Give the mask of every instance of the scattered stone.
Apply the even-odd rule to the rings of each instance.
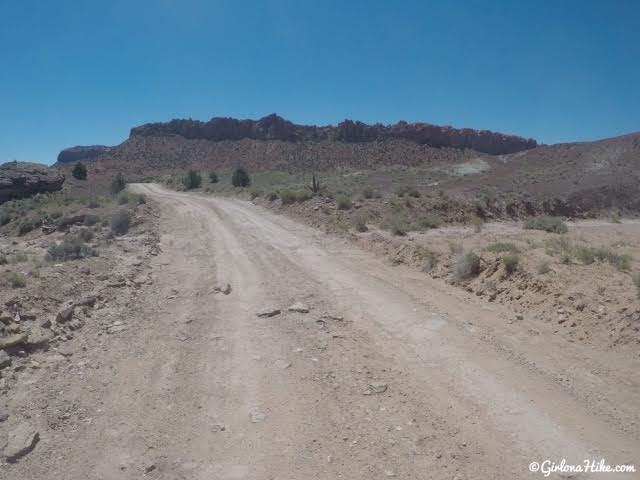
[[[52,324],[51,320],[50,319],[46,319],[40,323],[40,326],[43,328],[50,328]]]
[[[8,462],[15,462],[16,460],[32,451],[39,440],[39,433],[29,425],[25,423],[19,425],[13,430],[9,432],[7,445],[4,450],[3,453]]]
[[[12,361],[10,356],[4,350],[0,350],[0,369],[10,366]]]
[[[39,326],[33,326],[29,331],[27,342],[28,346],[39,347],[47,345],[54,335],[50,330],[43,328]]]
[[[0,412],[0,423],[5,421],[9,418],[9,414],[6,412]]]
[[[325,313],[320,317],[323,318],[336,321],[343,321],[344,319],[344,317],[343,316],[335,315],[327,313]]]
[[[85,306],[90,307],[94,307],[97,300],[95,296],[88,296],[83,298],[74,304],[75,307],[80,307]]]
[[[525,318],[524,317],[523,314],[516,314],[516,320],[521,321]]]
[[[274,362],[274,363],[277,368],[284,370],[292,366],[291,362],[281,359],[279,359]]]
[[[13,316],[10,312],[4,311],[1,313],[0,314],[0,322],[5,323],[3,324],[7,325],[13,321]]]
[[[292,305],[288,307],[288,311],[293,312],[304,313],[308,313],[310,309],[309,308],[308,306],[300,302],[297,302]]]
[[[146,467],[145,468],[145,474],[148,474],[155,470],[157,468],[155,464],[151,464]]]
[[[389,386],[385,383],[379,382],[373,382],[373,383],[368,384],[367,389],[364,393],[364,395],[368,395],[379,394],[386,392]]]
[[[73,316],[75,310],[75,306],[71,306],[69,307],[64,309],[58,312],[56,316],[56,322],[59,323],[64,323],[71,320]]]
[[[261,318],[272,317],[280,314],[281,310],[278,308],[274,306],[270,306],[259,310],[256,314],[257,316]]]
[[[213,433],[221,432],[226,430],[226,427],[224,423],[217,423],[213,424],[211,429]]]
[[[0,349],[7,349],[18,345],[26,342],[28,337],[27,333],[22,333],[0,338]]]
[[[70,346],[66,345],[61,345],[56,348],[56,351],[61,355],[65,357],[69,357],[73,355],[73,352]]]
[[[263,422],[266,418],[266,414],[259,412],[251,412],[250,415],[250,419],[252,423],[259,423]]]

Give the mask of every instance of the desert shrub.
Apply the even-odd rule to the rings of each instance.
[[[377,193],[371,188],[365,188],[362,192],[362,194],[363,198],[367,199],[371,199],[376,198]]]
[[[289,205],[295,203],[296,199],[296,195],[295,192],[288,190],[283,190],[279,192],[279,194],[282,205]]]
[[[113,214],[110,225],[111,231],[114,235],[123,235],[127,233],[130,225],[130,215],[128,211],[123,209],[120,209]]]
[[[11,222],[12,218],[11,214],[7,211],[3,210],[0,210],[0,226],[3,226]]]
[[[358,232],[364,232],[368,231],[367,222],[366,223],[367,219],[364,215],[356,215],[353,221],[353,223],[354,229]]]
[[[0,265],[5,265],[9,263],[8,259],[6,255],[0,255]]]
[[[271,202],[272,202],[278,199],[278,194],[275,192],[269,192],[271,193],[267,194],[266,199]]]
[[[347,210],[351,209],[352,205],[352,202],[350,197],[346,195],[343,195],[338,198],[337,203],[337,208],[340,210]]]
[[[640,272],[637,272],[632,275],[632,280],[637,289],[638,296],[640,299]]]
[[[516,253],[507,253],[502,257],[502,261],[504,265],[505,270],[508,274],[512,274],[518,269],[519,263],[519,255]]]
[[[552,233],[556,233],[561,234],[566,233],[568,229],[565,223],[560,218],[556,217],[544,216],[530,218],[524,222],[524,228],[526,229],[541,230]]]
[[[121,173],[119,173],[112,179],[111,183],[110,188],[112,194],[117,194],[124,190],[126,186],[126,181],[124,177]]]
[[[299,202],[304,202],[309,200],[312,198],[312,194],[310,191],[302,190],[297,192],[296,193],[296,201]]]
[[[424,263],[422,269],[423,271],[428,273],[429,272],[433,270],[437,265],[438,261],[438,257],[437,256],[434,252],[429,250],[430,251],[427,251],[424,257]]]
[[[480,273],[480,258],[473,252],[468,252],[459,256],[455,266],[454,275],[457,281],[469,279],[476,276]]]
[[[479,216],[475,215],[472,219],[472,223],[474,230],[475,233],[480,233],[482,230],[484,226],[485,220]]]
[[[146,196],[143,194],[130,194],[130,200],[137,205],[141,205],[146,204]]]
[[[187,173],[182,179],[182,183],[185,189],[185,190],[189,190],[199,188],[202,183],[202,178],[200,174],[195,170],[191,169]]]
[[[93,232],[90,229],[84,228],[80,230],[79,229],[78,235],[83,241],[88,242],[92,240],[93,240],[94,236]]]
[[[545,274],[549,273],[550,269],[549,263],[546,261],[541,261],[537,266],[536,270],[538,274]]]
[[[47,255],[50,260],[55,261],[63,261],[90,257],[96,254],[94,250],[88,245],[86,245],[85,240],[80,236],[71,236],[64,239],[62,242],[53,244],[47,249]]]
[[[97,198],[98,197],[92,196],[89,199],[87,204],[88,208],[93,209],[98,208],[101,206]]]
[[[242,167],[237,167],[234,171],[232,175],[232,185],[235,187],[246,187],[250,185],[251,181],[248,173],[246,169]]]
[[[41,225],[41,221],[31,217],[27,217],[20,222],[18,228],[18,235],[24,235],[30,232]]]
[[[589,247],[583,246],[576,246],[574,249],[574,254],[577,259],[578,260],[585,265],[589,265],[595,262],[596,259],[595,250]]]
[[[407,196],[415,198],[420,198],[421,194],[420,193],[415,187],[409,186],[401,186],[396,189],[396,194],[398,197],[402,197]]]
[[[252,200],[259,197],[263,195],[263,191],[261,189],[257,188],[253,188],[249,193],[250,193],[250,196],[251,200]]]
[[[210,171],[209,176],[210,183],[217,183],[219,182],[219,178],[217,174],[215,172],[211,172]]]
[[[438,228],[439,226],[439,221],[437,218],[429,216],[425,216],[420,218],[417,223],[419,227],[425,229],[431,229]]]
[[[120,205],[124,205],[129,203],[130,196],[126,193],[128,192],[121,192],[118,197],[117,199],[117,203]]]
[[[72,176],[77,179],[82,180],[86,180],[87,178],[87,170],[86,166],[82,163],[81,162],[77,162],[73,168],[72,171]]]
[[[603,248],[599,248],[595,250],[595,256],[598,260],[602,262],[606,262],[610,264],[619,270],[624,271],[628,271],[631,266],[631,262],[632,258],[631,255],[625,254],[619,254],[607,249]]]
[[[24,288],[27,283],[26,278],[23,274],[16,272],[8,272],[4,274],[5,282],[12,288]]]
[[[451,242],[448,242],[449,252],[450,250],[451,255],[457,255],[462,254],[463,250],[463,247],[461,243],[453,242],[449,241]]]
[[[395,218],[390,221],[389,226],[389,230],[392,235],[397,236],[406,236],[409,228],[406,222],[401,218]]]
[[[19,252],[12,255],[7,259],[10,264],[23,263],[28,261],[28,255],[23,252]]]
[[[486,247],[486,250],[495,253],[502,253],[506,252],[513,253],[518,253],[519,251],[516,245],[510,242],[496,242]]]

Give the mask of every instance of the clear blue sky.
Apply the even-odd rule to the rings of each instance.
[[[299,123],[328,124],[349,118],[372,122],[420,121],[464,127],[484,128],[532,137],[546,143],[597,139],[640,130],[640,1],[534,0],[529,1],[275,0],[268,1],[214,0],[148,0],[70,1],[0,0],[0,162],[16,159],[52,163],[61,148],[79,144],[118,144],[126,138],[132,125],[178,118],[208,119],[214,116],[255,118],[274,112]]]

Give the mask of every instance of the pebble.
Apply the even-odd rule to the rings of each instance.
[[[281,310],[278,308],[274,306],[270,306],[262,309],[255,313],[260,318],[272,317],[280,314]]]
[[[19,425],[13,430],[9,432],[7,444],[3,452],[8,462],[15,462],[16,460],[32,451],[39,440],[39,433],[34,428],[27,424],[24,423]]]
[[[292,312],[303,313],[308,313],[310,309],[309,308],[306,304],[299,302],[297,302],[292,305],[288,307],[288,311]]]

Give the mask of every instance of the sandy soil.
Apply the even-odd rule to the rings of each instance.
[[[172,192],[155,185],[136,185],[132,188],[148,196],[160,212],[161,254],[151,260],[150,280],[121,312],[130,329],[113,335],[115,340],[92,353],[92,362],[103,367],[83,370],[82,375],[66,378],[62,395],[76,395],[86,421],[43,432],[36,449],[17,463],[0,468],[0,478],[129,479],[336,479],[387,478],[498,479],[533,478],[527,468],[531,461],[568,459],[572,462],[604,457],[609,464],[637,463],[640,453],[638,360],[612,351],[594,351],[580,344],[568,344],[546,330],[532,336],[525,322],[505,323],[513,314],[506,305],[488,304],[471,294],[403,266],[392,267],[383,258],[244,201]],[[256,312],[273,304],[283,312],[270,318],[258,318]],[[296,301],[309,305],[309,314],[286,311]]]

